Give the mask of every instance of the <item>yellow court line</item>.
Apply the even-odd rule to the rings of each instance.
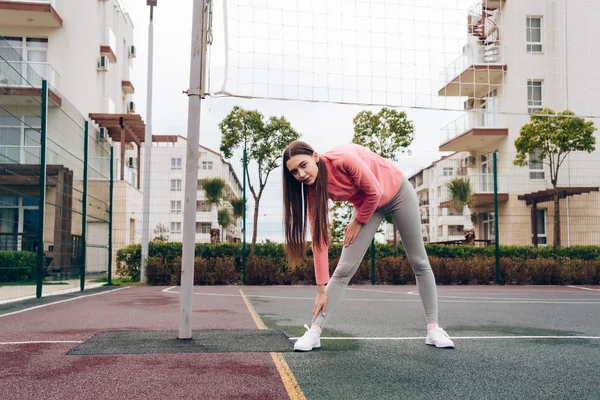
[[[295,377],[283,357],[281,353],[275,352],[270,352],[271,356],[275,364],[279,374],[291,400],[305,400],[306,398],[299,385]],[[241,295],[248,308],[251,315],[259,330],[263,330],[267,329],[266,327],[241,289],[239,289]]]

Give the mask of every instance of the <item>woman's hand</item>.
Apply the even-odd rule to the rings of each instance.
[[[313,317],[312,322],[314,322],[317,317],[319,313],[321,310],[324,317],[326,314],[327,301],[327,297],[325,293],[318,293],[315,303],[313,311]]]
[[[354,218],[345,228],[344,247],[346,247],[351,244],[352,244],[354,240],[358,234],[362,225],[357,221]]]

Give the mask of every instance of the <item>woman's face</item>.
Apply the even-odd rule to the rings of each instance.
[[[311,185],[315,183],[316,178],[318,174],[318,168],[317,163],[319,160],[319,155],[315,152],[312,156],[304,154],[296,155],[292,157],[286,162],[286,166],[294,178],[307,185]]]

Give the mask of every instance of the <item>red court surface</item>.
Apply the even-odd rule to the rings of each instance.
[[[160,287],[135,287],[78,298],[74,300],[0,316],[0,399],[163,399],[179,398],[196,399],[277,399],[289,397],[270,353],[158,354],[72,356],[65,354],[71,349],[100,332],[124,330],[179,330],[179,296],[166,294]],[[231,293],[232,297],[207,297],[195,302],[193,310],[193,329],[258,329],[238,289],[234,287],[202,288],[207,292]]]

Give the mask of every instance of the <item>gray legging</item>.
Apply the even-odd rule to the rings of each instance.
[[[323,328],[325,323],[342,300],[349,282],[357,270],[371,241],[384,217],[389,214],[393,215],[394,222],[401,236],[402,242],[409,262],[415,274],[419,293],[425,310],[427,323],[438,323],[438,307],[436,282],[425,249],[422,237],[419,206],[416,193],[408,179],[404,176],[402,185],[395,197],[385,205],[377,209],[368,223],[362,226],[353,243],[343,249],[339,262],[326,288],[327,303],[326,316],[320,312],[313,323]]]

